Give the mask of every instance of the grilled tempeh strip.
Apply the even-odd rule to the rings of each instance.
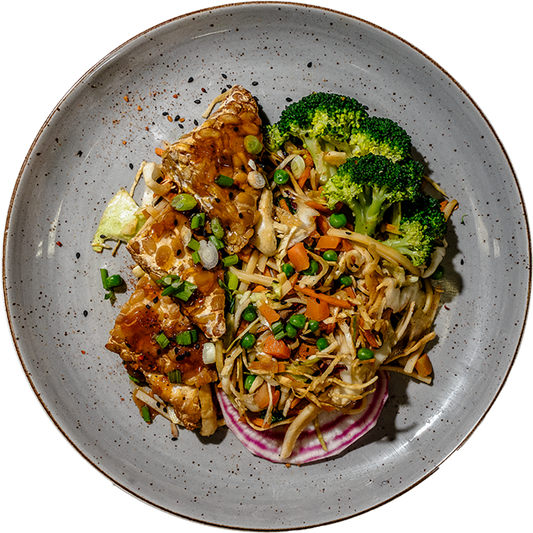
[[[169,146],[163,155],[162,164],[164,174],[172,179],[182,191],[193,195],[210,218],[218,217],[225,231],[225,239],[226,248],[229,253],[236,253],[244,247],[253,234],[253,227],[257,220],[256,204],[261,192],[250,186],[247,179],[258,156],[250,153],[245,149],[244,140],[248,135],[253,135],[262,141],[261,120],[259,116],[257,103],[251,94],[241,86],[236,85],[231,89],[217,111],[201,125],[182,137],[175,143]],[[221,175],[234,179],[233,185],[228,187],[218,185],[214,181]]]
[[[156,280],[167,274],[176,274],[182,279],[195,284],[198,288],[188,302],[180,302],[183,312],[211,339],[217,339],[226,332],[224,311],[225,301],[224,292],[217,281],[223,277],[222,268],[218,266],[212,270],[206,270],[194,263],[191,253],[184,244],[184,233],[190,233],[190,227],[188,218],[168,205],[154,218],[147,222],[137,236],[130,240],[127,247],[133,258],[141,267]]]

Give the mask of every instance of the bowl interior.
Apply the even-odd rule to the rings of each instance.
[[[518,347],[528,303],[530,252],[528,230],[520,191],[507,156],[483,114],[453,79],[420,51],[395,36],[362,20],[324,9],[289,4],[257,3],[218,7],[171,20],[130,40],[91,69],[57,106],[32,147],[15,190],[6,228],[4,270],[7,311],[18,352],[33,388],[55,423],[86,459],[129,493],[169,512],[211,524],[238,528],[283,529],[323,524],[358,514],[386,502],[425,478],[463,442],[481,420],[502,387]],[[369,113],[397,120],[412,136],[415,149],[431,176],[460,204],[449,229],[444,300],[436,321],[437,338],[431,352],[436,377],[431,387],[392,375],[390,397],[377,427],[338,458],[291,469],[250,456],[231,433],[223,429],[207,440],[185,430],[172,442],[166,423],[144,424],[130,398],[129,382],[118,357],[103,348],[124,294],[119,295],[115,309],[103,300],[99,268],[122,274],[132,288],[131,261],[123,247],[116,256],[93,253],[90,243],[105,204],[121,185],[128,189],[142,160],[155,160],[154,150],[164,140],[172,142],[194,125],[213,97],[238,82],[256,95],[266,120],[275,121],[286,104],[313,91],[331,91],[353,96],[369,107]]]

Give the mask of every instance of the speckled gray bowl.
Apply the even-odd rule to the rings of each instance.
[[[274,530],[314,526],[356,515],[392,499],[427,477],[470,435],[496,398],[512,365],[522,332],[529,298],[530,245],[523,203],[512,168],[494,132],[479,109],[451,77],[421,52],[395,36],[364,21],[332,11],[294,4],[255,3],[220,7],[171,20],[130,40],[93,67],[54,109],[30,150],[16,185],[5,231],[4,282],[7,310],[18,352],[31,384],[53,421],[82,456],[126,491],[164,510],[206,523],[239,528]],[[374,114],[394,118],[412,134],[415,149],[424,158],[432,175],[460,205],[451,225],[446,271],[444,304],[436,322],[437,339],[432,350],[436,378],[432,386],[414,383],[394,374],[391,380],[391,395],[377,427],[344,454],[332,460],[291,469],[252,457],[225,429],[209,440],[184,431],[177,442],[170,441],[166,423],[144,424],[129,397],[129,385],[118,358],[103,347],[116,312],[103,298],[99,277],[101,266],[123,273],[132,286],[125,249],[115,257],[93,254],[89,244],[102,208],[119,186],[130,186],[140,161],[154,159],[154,148],[192,127],[209,101],[225,87],[237,82],[253,90],[269,119],[276,119],[290,97],[294,100],[316,89],[355,95]]]

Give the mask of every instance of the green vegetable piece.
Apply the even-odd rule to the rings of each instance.
[[[107,290],[108,288],[106,282],[107,278],[109,277],[107,269],[102,268],[100,271],[103,288]]]
[[[196,329],[191,329],[193,330],[189,330],[181,332],[176,335],[176,343],[179,345],[188,346],[194,344],[198,339],[198,335]]]
[[[249,349],[253,347],[256,341],[256,337],[251,333],[247,333],[241,340],[241,346],[245,349]]]
[[[320,324],[318,321],[314,320],[309,320],[308,325],[308,327],[311,332],[315,332],[319,330],[320,326]]]
[[[319,270],[319,263],[313,259],[311,259],[310,264],[310,266],[306,269],[302,271],[302,274],[307,275],[313,276],[317,274]]]
[[[197,289],[196,285],[188,281],[184,281],[183,283],[174,295],[175,296],[183,301],[188,301],[192,296]]]
[[[296,337],[298,332],[297,331],[297,330],[290,322],[286,324],[285,328],[285,332],[288,337],[292,339]]]
[[[198,251],[195,251],[191,256],[193,260],[194,263],[197,264],[201,262],[201,259]]]
[[[287,278],[288,277],[292,276],[295,272],[295,269],[292,264],[288,263],[284,263],[282,266],[282,272],[286,274]]]
[[[213,235],[212,235],[208,237],[210,238],[209,239],[214,245],[217,250],[220,250],[224,248],[224,242],[215,236]]]
[[[273,179],[276,184],[281,185],[287,184],[290,178],[289,174],[286,170],[282,169],[277,169],[274,173]]]
[[[275,335],[279,333],[284,332],[284,326],[282,322],[281,321],[277,321],[271,325],[271,329],[274,334]]]
[[[233,291],[237,290],[238,286],[239,286],[240,282],[239,278],[233,273],[228,271],[225,276],[226,280],[226,284],[229,290]]]
[[[188,244],[187,243],[188,248],[192,249],[194,251],[198,251],[200,247],[200,243],[196,240],[197,239],[191,238]]]
[[[244,139],[244,146],[248,153],[256,155],[260,154],[263,149],[263,145],[256,136],[252,135],[247,135]]]
[[[124,282],[121,276],[117,274],[116,274],[106,278],[105,283],[105,288],[109,289],[118,287],[124,283]]]
[[[332,250],[326,250],[323,254],[323,258],[325,261],[332,262],[336,262],[338,259],[338,255],[336,251]]]
[[[301,314],[293,314],[289,319],[289,323],[296,328],[301,329],[304,327],[307,319],[306,319],[305,315]]]
[[[256,378],[256,376],[252,374],[248,374],[245,379],[244,386],[246,390],[250,390]]]
[[[203,213],[197,213],[192,216],[191,221],[191,230],[195,230],[205,225],[206,217],[205,213],[201,212]]]
[[[325,350],[329,345],[329,343],[326,338],[322,337],[321,337],[317,340],[316,344],[317,348],[321,351]]]
[[[350,286],[353,284],[353,280],[351,276],[345,274],[345,275],[340,276],[339,281],[342,287],[343,286]]]
[[[374,358],[374,354],[372,350],[368,348],[362,347],[364,348],[360,348],[357,352],[357,355],[358,359],[363,360],[369,360]]]
[[[219,175],[215,180],[216,184],[222,187],[228,187],[233,186],[234,182],[233,178],[223,175]]]
[[[156,341],[162,349],[166,348],[169,345],[170,341],[164,332],[159,333],[155,338]]]
[[[239,258],[237,254],[234,254],[223,258],[222,261],[224,267],[229,267],[235,265],[239,262]]]
[[[175,370],[170,371],[167,376],[170,383],[176,384],[180,384],[182,381],[182,375],[180,370],[179,369],[175,369]]]
[[[224,236],[224,230],[219,219],[217,218],[213,218],[210,223],[211,229],[212,234],[219,239],[222,239]]]
[[[180,193],[175,196],[170,202],[173,208],[179,211],[188,211],[193,209],[196,207],[197,203],[196,199],[192,195],[185,193]]]
[[[255,307],[251,305],[248,305],[244,310],[242,314],[242,317],[245,321],[250,322],[254,321],[257,317],[257,313]]]
[[[99,222],[97,229],[94,235],[92,244],[93,250],[99,253],[103,251],[105,241],[110,240],[127,243],[131,238],[135,236],[147,220],[144,216],[137,203],[125,189],[121,188],[108,203]]]
[[[143,418],[147,423],[151,423],[152,419],[151,418],[151,414],[148,406],[147,405],[143,405],[141,408],[141,414]]]
[[[347,219],[345,215],[341,213],[334,213],[330,216],[329,221],[332,227],[336,228],[340,228],[344,227],[347,223]]]

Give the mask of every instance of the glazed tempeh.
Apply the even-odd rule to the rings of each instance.
[[[182,137],[165,151],[162,162],[164,173],[176,183],[179,189],[193,195],[210,218],[219,218],[225,231],[225,242],[228,253],[236,253],[244,247],[253,234],[253,227],[257,220],[256,204],[261,191],[251,186],[248,181],[248,174],[255,170],[255,162],[259,155],[248,152],[245,146],[245,137],[252,135],[262,142],[262,123],[258,113],[258,106],[252,95],[243,87],[236,85],[231,89],[217,111],[200,126]],[[214,182],[221,175],[233,179],[233,186],[221,186]]]

